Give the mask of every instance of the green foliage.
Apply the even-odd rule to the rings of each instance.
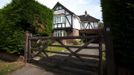
[[[99,22],[98,28],[101,29],[105,28],[104,27],[104,24],[101,22]]]
[[[102,0],[103,15],[104,23],[104,24],[109,26],[110,24],[113,37],[113,41],[114,51],[115,56],[116,64],[123,66],[130,67],[134,67],[134,66],[130,65],[134,63],[134,52],[133,47],[134,45],[133,41],[134,41],[133,37],[134,39],[134,34],[132,33],[134,30],[134,14],[133,16],[134,12],[134,3],[130,2],[132,1],[126,0]]]
[[[17,27],[21,27],[25,30],[27,30],[37,33],[39,32],[35,29],[37,29],[41,27],[37,25],[42,25],[44,26],[44,30],[43,33],[47,35],[51,35],[50,34],[52,30],[52,22],[53,14],[52,10],[51,10],[48,8],[40,4],[34,0],[13,0],[12,2],[3,9],[4,10],[3,12],[5,16],[5,18],[8,18],[5,20],[10,20],[10,22],[13,22]]]
[[[35,33],[43,35],[47,35],[47,36],[51,35],[52,27],[52,25],[53,11],[48,8],[47,7],[40,4],[34,0],[12,0],[12,2],[2,9],[0,11],[0,36],[0,49],[6,50],[6,51],[14,53],[15,52],[20,53],[23,49],[24,51],[25,34],[23,33],[27,30],[33,33]]]

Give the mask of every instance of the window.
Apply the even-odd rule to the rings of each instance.
[[[59,10],[63,9],[61,8],[63,7],[58,7]]]
[[[61,10],[63,8],[61,7],[57,7],[56,10]]]
[[[65,21],[65,16],[62,16],[62,23],[65,23],[66,19]]]
[[[57,24],[59,29],[60,27],[61,29],[61,24]]]
[[[59,16],[54,16],[54,24],[57,23],[65,23],[65,19],[64,15],[57,15]]]
[[[60,16],[56,16],[56,23],[61,23],[61,17]]]
[[[54,28],[57,28],[57,25],[54,24]]]
[[[52,27],[57,28],[65,27],[65,22],[66,24],[65,20],[66,22],[65,17],[64,15],[55,15],[53,19],[53,24],[54,26]]]
[[[59,31],[54,31],[54,36],[57,37],[62,37],[67,36],[67,32],[63,30],[57,30]]]

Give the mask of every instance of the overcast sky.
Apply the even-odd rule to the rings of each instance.
[[[35,0],[44,5],[45,5],[50,8],[54,8],[53,7],[58,1],[67,8],[73,12],[77,15],[81,15],[84,14],[85,10],[87,11],[89,15],[93,16],[101,20],[102,20],[102,16],[101,9],[100,0]],[[0,8],[2,8],[7,4],[11,2],[11,0],[0,0]]]

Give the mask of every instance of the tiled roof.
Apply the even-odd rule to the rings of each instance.
[[[79,17],[81,21],[94,22],[96,22],[100,21],[100,20],[93,17],[87,14],[88,15],[80,15]]]

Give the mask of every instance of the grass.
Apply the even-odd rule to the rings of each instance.
[[[57,47],[47,46],[49,47],[45,50],[52,51],[62,51],[67,50],[63,47]],[[54,45],[60,45],[60,44],[56,42],[54,43],[52,44]]]
[[[62,51],[67,50],[65,48],[61,47],[48,47],[47,50],[50,51]]]
[[[24,66],[24,63],[20,62],[8,62],[1,60],[0,61],[0,75],[6,75]]]

